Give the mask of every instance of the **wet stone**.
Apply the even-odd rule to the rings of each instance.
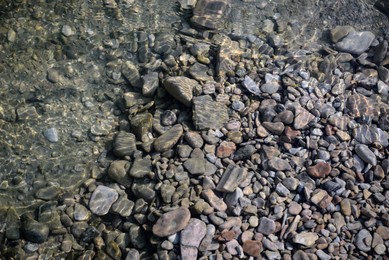
[[[258,86],[249,76],[245,76],[245,77],[242,83],[242,86],[246,89],[251,93],[255,95],[260,95],[261,92]]]
[[[199,133],[195,132],[187,132],[186,134],[185,132],[184,138],[188,143],[191,147],[196,148],[201,148],[203,146],[204,142],[204,141]]]
[[[133,163],[131,168],[129,172],[129,176],[136,178],[143,178],[147,176],[150,176],[150,173],[152,169],[151,166],[151,160],[146,158],[137,158]]]
[[[375,35],[371,32],[367,31],[359,32],[352,31],[347,34],[348,35],[334,45],[340,51],[347,52],[353,54],[359,55],[364,52],[368,49],[375,38]]]
[[[132,183],[130,178],[128,177],[127,173],[130,168],[131,164],[129,161],[123,160],[117,160],[113,162],[112,162],[108,169],[108,176],[115,181],[120,184],[128,188],[130,187]]]
[[[330,30],[330,34],[331,40],[335,43],[339,42],[339,41],[345,37],[351,32],[355,32],[355,29],[351,26],[336,26],[336,27]]]
[[[130,62],[131,61],[126,61],[122,66],[122,74],[131,85],[131,86],[139,88],[142,86],[142,83],[139,72],[135,65]]]
[[[74,208],[74,212],[73,217],[74,215],[74,220],[79,221],[87,221],[89,219],[90,215],[90,213],[88,209],[84,206],[78,203],[76,203]]]
[[[368,145],[373,143],[376,142],[380,143],[382,146],[387,147],[389,144],[389,134],[381,129],[374,126],[365,125],[361,125],[353,130],[352,135],[357,141],[363,144]]]
[[[205,189],[201,194],[204,199],[215,209],[218,211],[222,211],[223,212],[227,210],[227,206],[223,200],[223,199],[218,197],[211,189]]]
[[[36,191],[38,192],[35,193],[35,197],[40,199],[47,200],[52,200],[58,196],[60,194],[61,190],[59,187],[55,186],[47,186],[49,187],[44,187]]]
[[[208,68],[209,67],[205,65],[197,62],[191,66],[189,70],[189,74],[195,79],[199,81],[213,81],[213,77],[207,74]]]
[[[176,209],[169,212],[163,214],[157,221],[154,225],[152,229],[153,234],[160,237],[166,237],[176,233],[184,229],[188,224],[190,220],[191,215],[189,210],[185,207],[181,207]]]
[[[224,192],[234,192],[239,185],[246,179],[247,175],[247,170],[245,169],[232,164],[229,164],[225,171],[224,172],[216,188],[216,190]]]
[[[121,196],[117,201],[112,204],[112,208],[111,209],[114,213],[118,214],[123,217],[129,217],[132,213],[134,205],[134,202],[128,199],[124,196]]]
[[[46,130],[45,130],[43,134],[44,134],[45,138],[50,142],[51,142],[55,143],[59,141],[57,129],[55,128],[50,128]]]
[[[226,125],[229,118],[227,110],[227,107],[223,104],[219,102],[214,101],[209,95],[204,95],[193,98],[193,120],[196,130],[220,129]]]
[[[176,99],[186,106],[189,107],[191,106],[191,102],[193,98],[193,90],[197,88],[200,84],[198,82],[192,79],[190,79],[186,77],[179,76],[177,77],[171,77],[165,80],[163,84],[164,84],[165,88],[168,92],[171,95]]]
[[[151,132],[152,127],[152,123],[153,117],[151,113],[140,113],[131,118],[130,122],[131,128],[133,132],[139,140],[143,140],[143,139],[147,134]]]
[[[22,233],[24,238],[28,241],[35,243],[39,243],[39,244],[44,242],[48,239],[49,231],[49,227],[46,225],[35,220],[28,216],[24,218],[26,219],[22,219],[22,223],[21,230]]]
[[[159,82],[158,73],[156,72],[151,72],[147,74],[142,76],[143,83],[142,90],[142,94],[147,97],[152,97],[155,95],[156,91],[159,86]]]
[[[136,150],[136,142],[135,135],[122,131],[117,134],[117,135],[114,142],[114,146],[113,150],[114,154],[120,158],[124,157],[125,156],[131,156]]]
[[[177,121],[177,114],[170,110],[165,110],[161,115],[161,125],[166,126],[170,126],[174,125]]]
[[[112,205],[118,198],[118,193],[114,189],[101,185],[99,185],[94,191],[90,199],[89,204],[89,208],[92,212],[93,213],[99,216],[102,216],[108,213]]]
[[[181,125],[177,124],[160,136],[154,141],[154,149],[158,152],[164,152],[172,148],[178,141],[181,137],[183,133],[183,129]]]

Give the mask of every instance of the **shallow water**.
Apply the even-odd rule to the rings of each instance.
[[[105,151],[109,150],[113,136],[120,125],[120,113],[115,105],[127,87],[123,79],[115,76],[118,70],[114,61],[118,58],[139,62],[137,50],[151,33],[165,32],[174,35],[191,32],[188,20],[193,10],[181,10],[179,2],[171,1],[94,0],[88,1],[36,1],[2,2],[0,22],[0,97],[0,205],[17,207],[20,213],[46,200],[52,199],[49,195],[37,195],[38,191],[44,192],[48,187],[58,187],[59,192],[68,192],[78,186],[92,173],[98,176],[99,166],[106,166]],[[220,32],[239,38],[252,34],[266,37],[270,32],[264,29],[269,19],[279,27],[285,26],[284,36],[288,44],[315,50],[316,42],[325,42],[327,37],[323,30],[345,24],[378,32],[388,24],[387,18],[362,0],[346,4],[339,1],[318,1],[298,0],[292,1],[232,0],[218,28]],[[49,142],[43,132],[54,127],[58,134],[58,142]]]

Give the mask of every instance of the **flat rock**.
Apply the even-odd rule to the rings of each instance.
[[[164,152],[168,150],[174,146],[178,141],[179,140],[183,133],[183,128],[180,124],[176,124],[171,128],[163,134],[157,138],[154,142],[154,149],[158,152]]]
[[[274,220],[266,217],[262,217],[260,220],[260,223],[258,228],[257,229],[258,232],[263,234],[265,235],[269,235],[275,232],[276,228],[276,224]]]
[[[219,102],[215,101],[208,95],[204,95],[193,98],[193,122],[195,126],[196,130],[203,130],[214,129],[214,130],[223,128],[227,123],[229,118],[227,109],[226,105]]]
[[[227,206],[223,199],[218,197],[211,189],[204,189],[201,194],[204,199],[215,209],[218,211],[222,211],[223,212],[227,210]]]
[[[189,224],[181,231],[181,237],[180,241],[181,245],[194,247],[197,248],[200,244],[201,240],[203,239],[206,234],[207,229],[206,228],[206,224],[202,221],[198,219],[194,218],[193,218],[189,220]]]
[[[216,156],[220,158],[227,158],[231,156],[235,151],[236,150],[236,146],[235,143],[227,141],[222,141],[218,147],[217,146],[216,152]]]
[[[223,192],[234,192],[239,185],[246,179],[247,175],[247,169],[236,166],[238,165],[229,164],[225,171],[224,172],[216,188],[216,190]]]
[[[114,203],[113,204],[111,209],[114,213],[118,214],[123,217],[129,217],[132,213],[135,203],[132,201],[126,198],[126,196],[122,196]]]
[[[206,171],[207,160],[203,158],[189,158],[189,159],[185,161],[183,165],[188,172],[194,175],[201,175],[205,173]]]
[[[318,238],[318,236],[316,233],[310,232],[302,232],[300,233],[296,233],[294,237],[292,238],[293,242],[304,246],[307,247],[312,247],[315,243]]]
[[[359,32],[351,31],[341,40],[335,44],[335,47],[340,51],[347,52],[352,54],[359,55],[366,51],[368,49],[375,38],[375,35],[371,32],[367,31]]]
[[[131,181],[131,180],[127,174],[127,172],[130,168],[131,164],[129,161],[123,160],[117,160],[112,162],[108,169],[108,176],[115,181],[120,184],[128,188],[131,187],[132,182]]]
[[[143,83],[142,90],[142,94],[147,97],[153,97],[159,85],[159,81],[158,72],[151,72],[147,74],[142,76]]]
[[[154,225],[152,229],[153,234],[160,237],[166,237],[174,234],[184,229],[188,225],[191,215],[189,209],[185,207],[181,207],[163,214],[157,221]]]
[[[163,83],[167,92],[171,95],[176,99],[186,106],[189,107],[191,106],[191,102],[193,98],[193,90],[198,87],[200,86],[198,82],[192,79],[186,77],[180,76],[176,76],[178,77],[171,77],[165,80]]]
[[[382,146],[387,147],[389,144],[389,134],[381,129],[375,126],[371,125],[362,125],[352,130],[352,136],[359,142],[363,144],[369,145],[375,142],[379,142]]]
[[[278,171],[288,171],[292,169],[289,163],[285,160],[277,157],[273,157],[268,161],[268,165],[270,169]]]
[[[252,145],[246,145],[244,146],[239,148],[233,155],[233,160],[236,161],[250,159],[253,153],[254,154],[257,149]]]
[[[117,135],[114,142],[113,149],[114,154],[120,158],[124,157],[125,156],[131,156],[136,150],[136,139],[134,134],[122,131],[117,134]]]
[[[248,240],[243,243],[243,251],[250,256],[255,257],[260,257],[262,250],[262,244],[260,241],[252,240]]]
[[[92,212],[93,213],[99,216],[102,216],[108,213],[113,203],[118,199],[118,195],[117,191],[113,189],[106,186],[100,185],[93,192],[89,202],[89,208]]]

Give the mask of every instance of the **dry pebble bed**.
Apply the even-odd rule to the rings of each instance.
[[[331,41],[317,52],[293,48],[284,44],[282,31],[266,39],[252,35],[237,38],[214,32],[204,34],[187,27],[179,34],[139,34],[138,62],[116,58],[106,64],[106,73],[113,84],[126,84],[126,90],[116,104],[120,110],[120,120],[116,134],[100,159],[100,165],[81,186],[76,195],[70,192],[61,192],[56,200],[49,199],[36,210],[19,216],[13,207],[1,208],[0,253],[4,259],[275,259],[388,259],[389,251],[389,142],[389,68],[388,39],[366,31],[358,31],[350,26],[338,26],[328,31]],[[193,22],[207,27],[216,26],[204,10],[195,9]],[[102,124],[90,129],[97,135],[109,132]],[[57,138],[55,129],[48,129],[44,134],[49,141]],[[53,186],[42,191],[42,199],[56,191]],[[48,71],[47,80],[56,81],[55,72]],[[72,35],[72,28],[62,27],[63,35]]]

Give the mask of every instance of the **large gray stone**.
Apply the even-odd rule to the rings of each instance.
[[[369,48],[375,37],[375,35],[371,32],[367,31],[359,32],[353,32],[353,31],[348,33],[346,37],[345,37],[340,41],[335,44],[335,47],[340,51],[347,52],[352,54],[359,55],[366,51]]]
[[[174,146],[183,134],[183,127],[179,124],[177,124],[160,136],[154,141],[154,147],[155,151],[160,152],[164,152],[168,150]]]
[[[174,234],[183,229],[188,225],[191,215],[189,209],[184,207],[181,207],[163,214],[157,221],[154,225],[152,229],[153,234],[160,237],[166,237]]]

